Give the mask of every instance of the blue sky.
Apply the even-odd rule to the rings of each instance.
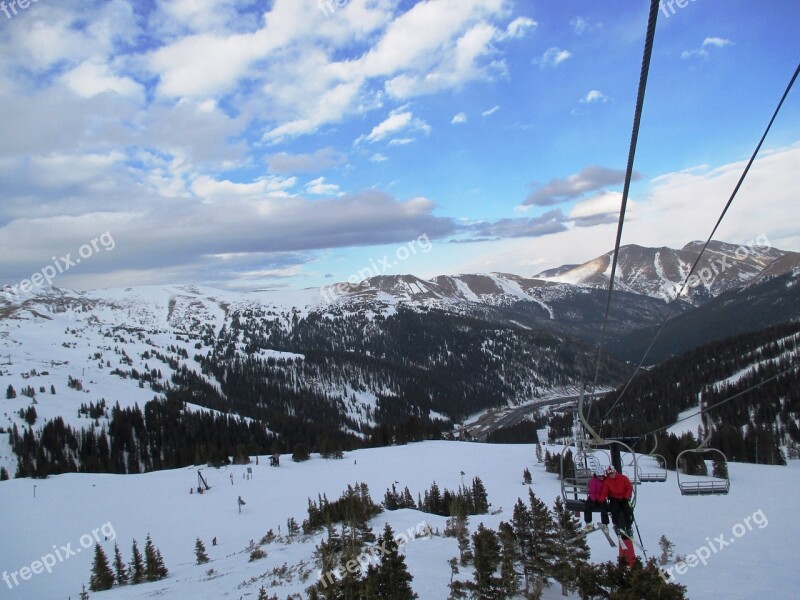
[[[69,253],[84,259],[58,274],[53,283],[79,289],[147,284],[198,283],[233,289],[312,287],[374,274],[412,273],[420,276],[495,271],[532,275],[546,268],[587,260],[613,247],[649,1],[599,2],[592,0],[284,0],[260,1],[206,0],[81,2],[40,0],[24,9],[6,2],[0,20],[0,280],[13,285]],[[684,0],[665,3],[660,12],[624,243],[679,246],[707,235],[800,59],[797,0]],[[790,95],[760,158],[717,237],[741,244],[765,234],[774,246],[800,252],[800,90]],[[87,250],[103,234],[115,244]]]

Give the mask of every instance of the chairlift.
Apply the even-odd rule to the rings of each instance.
[[[710,495],[727,495],[730,490],[730,480],[728,474],[728,463],[725,454],[719,449],[707,447],[712,435],[712,424],[707,415],[703,410],[701,401],[701,411],[706,427],[706,436],[697,448],[684,450],[676,458],[676,475],[681,494],[685,496]],[[702,457],[710,457],[717,458],[722,460],[724,477],[712,475],[706,475],[699,479],[686,480],[687,474],[681,479],[681,469],[685,464],[685,457],[691,454],[696,454]],[[708,458],[702,458],[703,463]]]
[[[658,438],[654,433],[654,445],[650,452],[644,456],[650,457],[656,461],[658,467],[654,467],[645,471],[641,469],[638,475],[638,480],[643,483],[648,482],[666,482],[668,475],[668,470],[666,466],[666,460],[664,456],[655,453],[658,446]]]
[[[636,456],[631,447],[621,440],[601,438],[588,423],[583,414],[584,389],[578,399],[577,417],[580,421],[580,425],[576,423],[575,440],[576,451],[573,460],[573,469],[565,470],[565,460],[570,447],[566,445],[561,453],[560,462],[560,470],[562,499],[567,510],[577,512],[584,512],[588,499],[588,485],[594,471],[599,467],[603,467],[612,464],[610,457],[604,449],[616,447],[632,456],[632,465],[635,473],[638,469]],[[637,494],[635,485],[634,487],[630,506],[635,507]],[[590,435],[589,439],[579,436],[581,429]],[[621,465],[614,466],[621,471]]]

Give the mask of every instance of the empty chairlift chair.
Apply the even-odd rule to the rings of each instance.
[[[697,448],[684,450],[676,457],[676,474],[681,494],[686,496],[709,495],[724,495],[730,492],[730,480],[728,474],[728,465],[726,456],[723,452],[715,448],[707,447],[712,431],[710,420],[706,418],[706,436]],[[684,471],[683,478],[680,473],[687,466],[688,458],[695,454],[705,466],[705,460],[710,459],[717,461],[711,475],[705,475],[688,479],[689,474]]]
[[[638,476],[638,480],[643,483],[650,482],[666,482],[668,474],[666,466],[666,459],[661,455],[655,453],[658,445],[658,438],[654,435],[655,444],[652,450],[646,456],[656,461],[656,465],[648,464],[644,461],[641,462]]]

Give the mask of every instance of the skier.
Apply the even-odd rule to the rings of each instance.
[[[605,471],[602,467],[598,467],[594,472],[588,484],[588,498],[586,502],[584,513],[585,529],[587,531],[593,530],[592,521],[592,514],[593,510],[598,510],[601,515],[601,521],[604,526],[609,525],[609,518],[606,503],[600,501],[600,497],[605,479]]]
[[[606,469],[606,475],[598,499],[599,503],[604,503],[608,500],[612,519],[617,533],[621,532],[627,537],[632,539],[633,511],[630,502],[634,488],[628,477],[621,473],[617,473],[616,469],[609,465]]]

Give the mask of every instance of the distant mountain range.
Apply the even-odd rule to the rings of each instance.
[[[754,284],[767,278],[787,274],[800,267],[800,253],[789,252],[770,247],[767,239],[762,237],[747,245],[737,245],[716,241],[709,244],[682,298],[695,305],[699,305],[726,292]],[[681,249],[661,248],[649,248],[636,245],[621,246],[615,282],[616,289],[664,299],[674,299],[702,249],[703,242],[693,241]],[[535,278],[550,282],[568,283],[579,286],[608,289],[613,252],[609,252],[580,265],[566,265],[539,273]]]
[[[374,277],[359,283],[295,291],[230,292],[194,286],[147,286],[80,293],[58,288],[44,288],[19,297],[0,295],[0,378],[20,394],[0,401],[6,429],[25,428],[31,401],[37,396],[36,413],[47,422],[60,417],[78,432],[89,416],[112,428],[109,406],[134,411],[160,397],[173,404],[150,409],[167,415],[178,406],[211,409],[217,414],[235,414],[263,425],[286,452],[296,443],[337,448],[397,439],[420,439],[489,408],[517,405],[532,400],[574,395],[594,372],[595,346],[605,312],[608,254],[578,266],[566,266],[530,278],[502,273],[442,276],[427,280],[408,275]],[[669,320],[648,360],[649,365],[709,342],[800,319],[800,271],[797,254],[768,248],[738,260],[737,246],[714,242],[711,255],[719,273],[668,307],[660,292],[686,272],[698,245],[693,243],[680,250],[624,247],[620,260],[620,284],[614,294],[599,384],[607,390],[625,381],[655,333],[669,310]],[[244,429],[217,423],[233,441]],[[13,459],[0,441],[0,462],[13,466]],[[193,450],[176,448],[177,455],[185,456]]]

